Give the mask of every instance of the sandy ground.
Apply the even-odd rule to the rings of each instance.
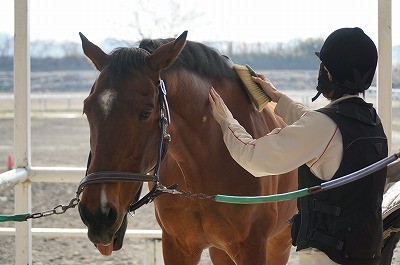
[[[51,117],[44,115],[35,115],[32,119],[32,166],[74,166],[85,167],[89,147],[89,132],[86,119],[79,112],[75,115],[58,115],[58,117]],[[86,237],[75,238],[33,237],[33,264],[143,264],[144,239],[127,238],[121,251],[115,252],[111,257],[102,257]],[[33,212],[48,210],[58,204],[66,204],[74,195],[77,184],[66,184],[32,183],[32,200]],[[75,208],[62,215],[33,220],[33,227],[85,228]],[[7,154],[12,153],[13,137],[13,118],[0,118],[0,171],[5,169]],[[153,214],[153,205],[149,204],[139,209],[134,217],[129,217],[129,229],[159,229]],[[0,265],[14,264],[15,258],[14,236],[0,236]],[[14,200],[13,189],[0,192],[0,214],[13,214]],[[395,250],[394,264],[400,264],[400,246]],[[292,265],[296,264],[297,256],[293,250],[288,264]],[[211,264],[205,251],[200,264]],[[1,227],[11,227],[13,223],[0,223]],[[394,120],[397,132],[400,131],[398,121]],[[398,148],[400,143],[395,142]],[[397,111],[395,115],[400,115]]]

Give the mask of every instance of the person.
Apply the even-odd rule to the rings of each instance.
[[[245,169],[256,177],[279,174],[298,169],[298,189],[311,187],[356,171],[387,157],[388,153],[387,139],[379,117],[372,104],[366,102],[360,96],[370,87],[377,65],[377,50],[372,40],[359,28],[342,28],[331,33],[325,41],[320,51],[316,53],[320,60],[317,93],[313,101],[321,94],[331,101],[327,106],[314,111],[293,100],[273,86],[270,80],[261,74],[252,78],[256,83],[260,84],[272,101],[277,103],[274,112],[288,124],[283,128],[277,128],[259,139],[255,139],[236,121],[218,93],[212,87],[209,96],[213,117],[221,126],[224,141],[232,157]],[[298,212],[290,221],[292,225],[292,242],[299,252],[299,264],[378,264],[382,242],[382,228],[381,205],[385,181],[386,169],[382,169],[354,182],[326,191],[299,198],[297,202]]]

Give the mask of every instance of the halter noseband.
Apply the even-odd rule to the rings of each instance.
[[[98,172],[87,174],[91,161],[91,152],[89,153],[85,177],[81,180],[76,193],[78,200],[80,195],[83,191],[85,186],[88,184],[108,183],[115,182],[141,182],[141,186],[129,208],[129,212],[133,212],[140,207],[150,202],[159,195],[164,193],[158,188],[162,186],[159,181],[159,168],[167,152],[167,144],[171,141],[171,137],[167,132],[167,127],[171,123],[169,107],[166,97],[167,93],[164,81],[160,77],[158,86],[159,94],[159,115],[160,137],[157,152],[157,160],[155,165],[151,171],[153,171],[153,175],[125,172],[112,171]],[[139,200],[143,182],[155,182],[156,185],[141,199]]]

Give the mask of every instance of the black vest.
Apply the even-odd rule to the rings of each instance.
[[[337,188],[298,199],[299,214],[293,218],[292,235],[293,245],[297,246],[297,250],[313,247],[327,254],[330,259],[340,264],[378,264],[382,242],[382,228],[381,205],[386,174],[386,168],[356,181]],[[343,140],[343,157],[340,165],[332,179],[338,178],[366,167],[388,156],[387,139],[378,115],[373,107],[360,98],[350,98],[318,110],[331,118],[339,127]],[[312,174],[308,166],[304,165],[299,168],[299,189],[320,185],[323,181]]]

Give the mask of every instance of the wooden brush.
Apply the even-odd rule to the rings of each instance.
[[[233,64],[232,69],[237,73],[246,89],[246,91],[254,107],[257,111],[261,112],[262,110],[271,100],[268,96],[264,91],[261,86],[253,81],[251,77],[253,76],[257,76],[257,75],[254,71],[249,65],[243,66],[244,65]]]

